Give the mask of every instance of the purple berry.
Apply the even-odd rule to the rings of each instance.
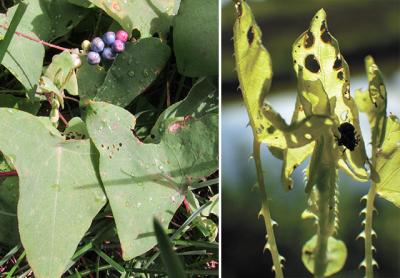
[[[123,52],[125,49],[125,45],[123,41],[117,39],[112,46],[113,50],[118,53],[121,52]]]
[[[126,42],[128,39],[128,34],[127,32],[123,30],[119,30],[116,34],[116,36],[115,36],[117,40],[119,40],[123,42]]]
[[[102,38],[105,44],[109,46],[113,44],[115,40],[116,36],[114,32],[110,31],[104,34]]]
[[[97,37],[93,39],[91,43],[91,50],[95,52],[102,52],[104,48],[105,45],[103,41],[100,37]]]
[[[116,54],[110,47],[106,47],[106,49],[105,47],[102,53],[102,57],[107,60],[114,60],[116,56]]]
[[[100,54],[98,52],[90,51],[87,55],[87,59],[88,63],[92,65],[96,65],[100,63],[101,59]]]

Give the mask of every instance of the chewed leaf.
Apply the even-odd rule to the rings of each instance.
[[[357,134],[361,135],[357,108],[350,94],[349,71],[348,66],[344,58],[340,52],[338,43],[328,30],[325,10],[321,9],[316,13],[311,22],[309,29],[305,32],[295,41],[292,52],[295,72],[300,76],[299,72],[303,69],[302,78],[303,83],[315,81],[319,80],[329,99],[330,109],[330,114],[335,117],[339,124],[346,122],[351,123],[355,128]],[[361,136],[358,145],[354,151],[347,151],[345,154],[348,164],[349,169],[358,176],[367,177],[368,175],[365,166],[367,159],[364,143]],[[335,127],[332,134],[339,134]],[[326,111],[326,107],[321,107],[322,111]],[[319,86],[317,82],[315,86]],[[313,89],[311,85],[309,89]]]
[[[377,151],[376,158],[376,170],[379,174],[380,180],[376,184],[378,194],[393,203],[398,207],[400,207],[400,166],[400,124],[399,119],[393,116],[389,116],[387,120],[385,137],[381,149]]]
[[[378,67],[371,56],[365,58],[365,66],[369,82],[368,92],[356,91],[356,102],[361,112],[366,112],[371,128],[371,140],[373,148],[373,153],[383,142],[385,133],[386,119],[387,97],[386,89],[384,84],[382,75]]]
[[[329,237],[328,242],[327,253],[329,254],[327,259],[328,261],[327,267],[324,276],[329,276],[340,271],[343,267],[345,263],[347,255],[347,249],[343,241],[336,239],[332,237]],[[304,264],[309,272],[314,273],[315,249],[317,242],[317,236],[313,236],[303,247],[302,254],[302,260]]]
[[[198,119],[192,118],[182,121],[176,121],[172,119],[166,124],[158,144],[146,144],[139,141],[132,132],[136,122],[136,118],[126,110],[120,107],[100,102],[92,102],[88,108],[86,122],[89,134],[100,154],[100,173],[115,220],[123,252],[123,258],[127,260],[140,255],[152,248],[157,243],[153,231],[152,217],[157,217],[163,226],[167,227],[175,212],[182,202],[188,187],[191,183],[214,172],[218,166],[218,114],[207,115]]]
[[[271,147],[282,149],[286,147],[283,139],[283,132],[275,128],[269,120],[265,117],[261,111],[261,107],[263,103],[265,95],[268,91],[270,87],[272,76],[272,65],[270,56],[268,52],[262,44],[261,36],[261,32],[255,20],[250,8],[246,2],[242,1],[237,5],[238,18],[235,23],[234,28],[234,41],[236,68],[243,96],[249,115],[251,125],[258,142],[266,142]]]
[[[40,118],[17,110],[0,108],[0,115],[0,151],[13,158],[13,163],[18,173],[19,181],[18,222],[20,237],[26,252],[29,263],[36,277],[61,277],[81,239],[91,224],[92,220],[106,202],[106,198],[103,192],[97,177],[96,167],[93,162],[96,158],[96,153],[88,140],[76,140],[66,141],[57,130],[48,123],[46,127]]]

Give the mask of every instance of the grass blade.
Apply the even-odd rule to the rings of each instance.
[[[182,264],[175,252],[173,251],[172,246],[170,241],[158,220],[154,219],[153,224],[154,224],[154,228],[158,243],[160,248],[161,256],[163,262],[169,277],[182,278],[187,277],[184,272]]]
[[[0,63],[2,63],[6,52],[9,46],[13,36],[27,8],[28,4],[24,2],[20,2],[16,11],[12,19],[7,31],[1,44],[0,45]]]

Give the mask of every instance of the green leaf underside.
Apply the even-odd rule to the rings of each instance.
[[[251,125],[258,142],[267,142],[269,146],[275,147],[281,149],[286,148],[285,143],[274,139],[283,137],[283,133],[279,130],[273,127],[272,123],[265,117],[261,113],[261,106],[264,99],[264,95],[269,89],[272,77],[272,68],[270,56],[268,52],[263,46],[261,40],[261,31],[255,21],[250,8],[245,1],[240,4],[240,19],[235,21],[234,30],[234,42],[235,52],[236,70],[239,78],[240,86],[249,116]]]
[[[367,92],[356,91],[356,95],[355,97],[357,105],[361,111],[367,114],[371,130],[371,141],[373,148],[373,153],[375,153],[377,148],[381,146],[384,139],[386,123],[387,94],[382,75],[372,56],[368,56],[365,60],[365,66],[369,82],[369,88]]]
[[[218,34],[218,0],[186,0],[181,3],[178,14],[174,19],[173,28],[174,51],[176,55],[178,71],[183,75],[192,77],[209,76],[214,76],[218,74],[218,51],[219,47]]]
[[[300,152],[304,157],[298,157],[297,161],[291,161],[283,164],[282,177],[285,190],[292,189],[292,182],[289,176],[293,171],[311,152],[314,140],[332,126],[333,122],[324,115],[310,115],[310,117],[306,117],[297,104],[296,109],[291,125],[286,124],[284,120],[265,102],[264,98],[269,89],[272,77],[272,66],[270,57],[268,51],[263,47],[261,37],[261,32],[255,21],[250,9],[246,3],[242,2],[240,6],[240,20],[237,20],[234,27],[234,43],[235,49],[236,67],[244,100],[248,111],[252,128],[258,142],[266,143],[276,156],[280,158],[297,156]]]
[[[100,153],[100,174],[114,215],[123,252],[123,258],[127,260],[142,254],[150,249],[157,243],[153,231],[152,217],[157,217],[165,228],[181,203],[190,183],[209,175],[215,171],[217,167],[218,144],[217,131],[218,115],[210,115],[197,119],[193,118],[185,121],[179,121],[171,120],[164,131],[159,144],[142,144],[132,133],[136,119],[127,111],[119,107],[109,104],[97,102],[92,102],[88,109],[86,121],[90,136]]]
[[[345,263],[347,255],[347,250],[345,244],[340,240],[338,240],[332,237],[329,237],[328,242],[328,263],[326,271],[324,275],[329,276],[341,270]],[[314,250],[316,246],[317,241],[317,237],[313,236],[303,247],[302,252],[302,260],[304,264],[309,271],[314,274]]]
[[[40,39],[45,41],[62,36],[72,29],[75,25],[79,23],[86,14],[87,10],[68,3],[66,0],[57,0],[53,1],[47,0],[43,1],[39,0],[30,0],[27,9],[16,31],[29,35],[34,38]],[[39,78],[42,72],[42,67],[44,55],[44,46],[36,42],[21,37],[15,34],[12,39],[2,63],[18,80],[28,90],[32,90],[39,81]],[[8,26],[16,10],[18,5],[16,5],[8,9],[7,14],[0,18],[0,23],[4,25]],[[0,37],[3,37],[6,31],[0,28]]]
[[[0,113],[0,128],[2,132],[0,138],[0,150],[6,155],[13,158],[13,163],[19,174],[19,184],[18,219],[20,237],[27,254],[28,261],[34,272],[36,277],[60,277],[73,254],[79,242],[89,227],[92,220],[105,203],[106,198],[99,184],[93,162],[95,154],[91,148],[89,140],[75,140],[65,141],[56,129],[51,129],[43,124],[41,119],[30,114],[16,110],[1,108]]]
[[[128,0],[88,0],[103,10],[116,21],[129,33],[134,29],[140,30],[141,38],[145,38],[150,37],[157,33],[162,37],[165,37],[168,32],[172,22],[172,18],[176,13],[179,7],[180,0]]]
[[[94,100],[108,102],[120,106],[126,106],[136,97],[140,94],[154,81],[165,66],[170,56],[171,52],[169,47],[156,38],[141,39],[136,43],[127,43],[124,52],[119,54],[112,66],[108,71],[103,84],[98,90]],[[100,80],[101,73],[96,75]]]
[[[379,173],[380,181],[376,183],[378,194],[394,204],[398,207],[400,207],[400,166],[400,121],[394,116],[389,116],[387,120],[386,131],[383,143],[380,151],[376,155],[376,171]]]
[[[344,58],[340,53],[338,43],[328,30],[325,11],[321,9],[316,14],[311,21],[310,28],[299,37],[293,45],[293,51],[292,51],[294,67],[299,79],[299,91],[303,97],[301,99],[304,110],[307,106],[312,106],[312,114],[323,114],[332,116],[338,123],[349,122],[354,126],[357,134],[361,135],[358,114],[358,110],[353,99],[350,95],[349,70],[346,62]],[[345,159],[347,163],[339,163],[340,166],[346,168],[347,172],[351,172],[358,177],[367,178],[368,175],[364,167],[367,159],[363,140],[360,136],[360,141],[354,151],[345,151]],[[337,130],[338,126],[334,126],[332,131],[336,136],[340,136]],[[324,90],[329,100],[328,102],[322,91]]]

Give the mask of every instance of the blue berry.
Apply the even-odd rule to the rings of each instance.
[[[116,56],[116,54],[110,47],[106,47],[106,49],[105,47],[102,53],[102,57],[107,60],[114,60]]]
[[[115,40],[116,36],[114,32],[110,31],[104,34],[102,38],[105,44],[109,46],[113,44]]]
[[[96,52],[92,51],[90,51],[87,55],[87,59],[88,63],[92,65],[96,65],[100,63],[101,59],[100,54]]]
[[[116,39],[112,46],[112,47],[115,52],[120,53],[118,52],[123,52],[125,49],[125,45],[123,41]]]
[[[97,37],[93,39],[91,43],[91,50],[95,52],[102,52],[104,48],[105,45],[103,41],[100,37]]]

